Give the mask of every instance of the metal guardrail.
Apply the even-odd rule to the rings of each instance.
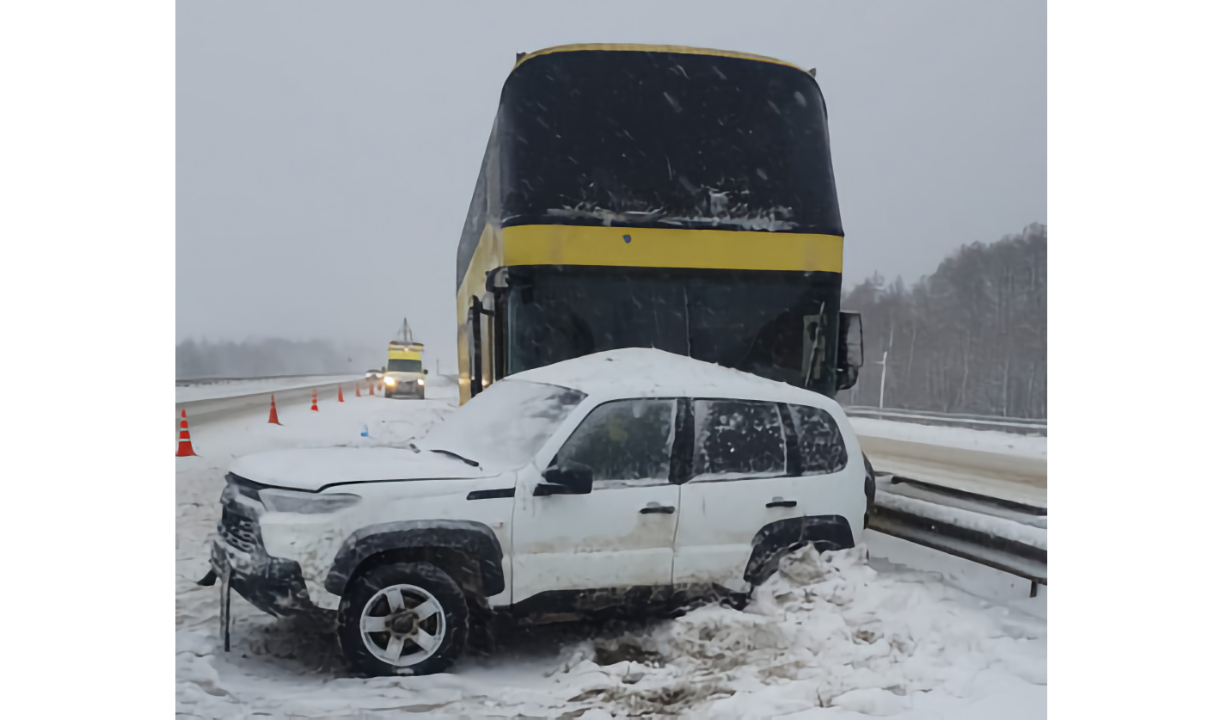
[[[345,377],[345,373],[323,373],[321,374],[280,375],[249,377],[214,377],[175,379],[176,387],[183,387],[234,382],[244,382],[264,380],[297,379]],[[366,371],[358,371],[349,374],[355,376]]]
[[[355,400],[355,386],[359,385],[363,391],[367,382],[361,375],[339,380],[333,376],[281,376],[281,378],[298,378],[302,380],[302,384],[278,388],[244,389],[235,394],[178,401],[175,404],[175,415],[185,408],[192,423],[208,422],[250,414],[265,413],[269,411],[272,394],[279,408],[310,403],[315,390],[321,402],[332,402],[339,387],[343,387],[348,394],[348,402]],[[456,377],[440,375],[438,385],[456,383]],[[309,378],[320,378],[326,382],[308,383]],[[248,378],[248,380],[259,380],[272,378]]]
[[[1030,597],[1036,597],[1038,585],[1047,586],[1047,550],[982,528],[977,523],[975,527],[967,527],[968,523],[956,523],[951,521],[923,516],[909,510],[886,506],[884,500],[879,497],[869,516],[869,529],[952,555],[1026,579],[1031,582]],[[893,484],[913,484],[923,489],[960,500],[975,500],[978,504],[977,516],[997,517],[985,511],[988,505],[995,503],[995,499],[904,478],[890,477]],[[1015,511],[1045,519],[1046,509],[1010,503],[1004,508],[1010,512]]]
[[[351,393],[354,389],[354,383],[359,383],[363,386],[364,380],[345,380],[294,387],[262,390],[218,397],[193,399],[175,403],[175,413],[185,409],[192,423],[207,422],[248,414],[269,412],[271,396],[273,395],[279,408],[311,402],[314,391],[319,392],[319,398],[329,402],[340,385],[345,386]]]
[[[1027,434],[1047,435],[1047,420],[948,413],[895,409],[885,410],[862,406],[845,406],[844,410],[849,416],[918,423],[924,424],[1010,432],[1021,432]]]

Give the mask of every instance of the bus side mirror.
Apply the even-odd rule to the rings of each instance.
[[[426,368],[422,371],[424,375],[426,375],[428,374],[428,370]]]
[[[860,369],[863,365],[863,344],[861,315],[857,312],[840,312],[837,363],[837,390],[851,389],[856,383]]]
[[[487,273],[486,283],[485,285],[486,291],[496,295],[502,293],[508,289],[508,268],[504,267],[499,267]]]

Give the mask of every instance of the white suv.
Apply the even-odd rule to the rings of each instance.
[[[407,449],[305,449],[271,452],[240,458],[230,469],[208,582],[217,576],[257,607],[276,616],[337,610],[339,642],[353,669],[366,674],[425,674],[445,669],[464,649],[471,614],[580,613],[684,602],[711,593],[746,593],[773,572],[781,555],[810,542],[821,550],[851,547],[862,536],[873,480],[841,406],[819,394],[658,350],[626,349],[570,360],[496,382]]]

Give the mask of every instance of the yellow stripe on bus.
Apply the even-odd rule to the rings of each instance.
[[[539,265],[570,265],[667,268],[842,272],[843,237],[833,235],[724,230],[705,230],[556,225],[528,225],[503,228],[503,265],[508,266]]]

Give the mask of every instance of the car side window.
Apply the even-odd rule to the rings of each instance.
[[[786,466],[786,447],[782,421],[777,406],[773,403],[732,400],[695,400],[694,405],[695,443],[693,479],[730,479],[734,477],[784,475]]]
[[[844,469],[847,465],[848,453],[840,430],[834,418],[823,409],[790,404],[789,409],[795,429],[800,454],[802,475],[815,475],[835,473]]]
[[[580,463],[591,468],[593,472],[594,489],[667,483],[670,475],[670,462],[676,401],[671,399],[634,399],[608,402],[595,408],[582,422],[560,449],[552,464]]]

